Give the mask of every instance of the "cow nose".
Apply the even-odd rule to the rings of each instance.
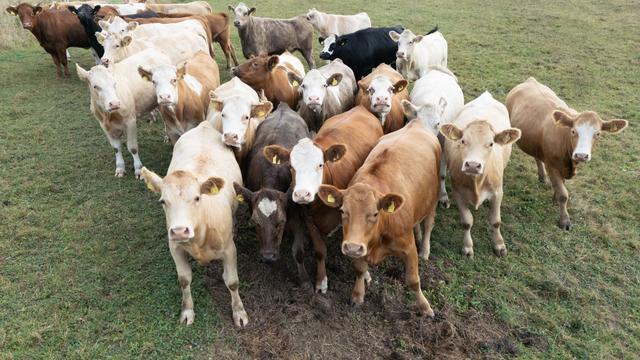
[[[480,172],[482,168],[482,164],[478,162],[474,161],[465,161],[463,171],[465,171],[475,173],[480,173]]]
[[[114,100],[116,101],[111,101],[109,102],[109,106],[110,110],[116,110],[120,108],[120,101],[118,100]]]
[[[189,239],[190,237],[190,232],[188,227],[174,227],[170,229],[170,238],[173,240],[180,240]]]
[[[378,104],[385,105],[388,101],[389,100],[388,96],[381,96],[376,98],[376,103]]]
[[[311,195],[311,192],[307,190],[295,190],[293,194],[293,199],[295,202],[302,203],[310,203],[313,199]]]
[[[229,145],[233,145],[237,144],[238,140],[238,135],[234,133],[225,133],[224,136],[224,140],[225,144]]]
[[[342,245],[342,250],[343,254],[344,254],[351,257],[361,257],[365,255],[366,253],[366,249],[364,245],[355,243],[344,242]]]
[[[396,54],[397,57],[402,58],[404,57],[404,52],[398,51]]]
[[[233,67],[231,70],[231,71],[234,76],[238,76],[239,78],[239,71],[237,67]]]
[[[110,60],[107,58],[102,58],[101,61],[103,65],[108,66],[110,64]]]
[[[319,96],[309,96],[308,98],[310,102],[319,102],[320,100]]]
[[[264,250],[261,252],[262,258],[265,262],[273,262],[277,260],[278,258],[278,254],[276,251],[272,250]]]
[[[169,102],[171,99],[171,95],[169,94],[162,94],[158,96],[160,101],[158,102]]]
[[[239,26],[240,24],[241,23],[237,20],[235,20],[234,23],[235,26]]]
[[[586,162],[590,160],[590,154],[582,153],[576,153],[573,155],[573,159],[577,162]]]

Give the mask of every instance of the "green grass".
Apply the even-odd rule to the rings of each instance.
[[[528,2],[490,1],[399,2],[283,1],[260,1],[257,16],[289,17],[314,6],[327,12],[350,13],[366,9],[375,25],[402,24],[420,33],[438,24],[449,42],[449,66],[458,76],[468,101],[488,89],[501,101],[512,87],[532,75],[552,88],[575,109],[598,111],[603,117],[630,119],[630,127],[618,136],[604,136],[591,161],[568,183],[573,230],[565,232],[556,227],[558,209],[551,201],[552,190],[537,183],[534,161],[516,148],[506,173],[502,231],[510,254],[502,260],[492,256],[487,206],[474,213],[475,260],[467,262],[459,255],[463,234],[455,208],[438,212],[431,248],[436,264],[450,276],[450,281],[436,290],[425,289],[435,307],[449,302],[462,312],[472,308],[491,316],[497,324],[524,329],[543,338],[547,345],[540,348],[520,346],[521,358],[631,358],[640,353],[640,159],[637,126],[640,115],[640,4],[635,1]],[[115,180],[113,153],[89,109],[87,87],[76,78],[57,80],[50,56],[30,41],[27,45],[0,52],[0,304],[0,358],[151,358],[202,357],[213,346],[224,346],[229,342],[219,315],[229,308],[214,308],[203,282],[203,269],[195,265],[193,291],[197,315],[195,324],[189,328],[177,325],[180,297],[174,266],[166,245],[163,214],[154,197],[146,192],[142,183],[133,180],[131,156],[126,155],[128,177]],[[162,173],[171,157],[170,147],[162,142],[162,124],[147,124],[146,119],[139,122],[140,152],[144,165]],[[72,49],[73,60],[87,68],[93,64],[87,50]],[[228,79],[221,53],[216,45],[223,81]],[[227,3],[216,3],[213,10],[225,12]],[[234,29],[234,40],[238,57],[241,49]],[[2,30],[11,27],[3,13]],[[33,36],[23,30],[24,39]]]

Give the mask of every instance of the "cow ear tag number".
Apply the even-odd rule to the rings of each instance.
[[[330,203],[335,203],[335,198],[332,194],[328,194],[327,197],[327,202]]]
[[[213,184],[210,190],[210,195],[217,195],[219,192],[219,188],[214,184]]]
[[[388,214],[389,213],[393,213],[395,210],[395,203],[393,202],[391,202],[387,209]]]
[[[277,155],[274,155],[272,159],[272,163],[275,165],[279,165],[281,162]]]

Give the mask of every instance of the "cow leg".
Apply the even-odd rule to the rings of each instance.
[[[248,324],[248,317],[238,292],[239,282],[237,272],[237,257],[236,248],[232,238],[228,240],[228,246],[223,256],[223,279],[231,295],[231,303],[233,315],[233,319],[236,326],[243,327]]]
[[[127,147],[133,158],[134,164],[134,172],[136,179],[140,179],[142,165],[138,151],[137,135],[137,131],[136,118],[134,117],[127,121]]]
[[[471,228],[473,224],[473,216],[462,196],[462,195],[454,191],[454,197],[455,201],[460,213],[462,223],[464,230],[463,247],[462,251],[463,255],[469,258],[473,258],[473,241],[471,235]]]
[[[195,315],[193,308],[193,301],[190,286],[192,279],[192,270],[188,260],[187,255],[184,250],[170,245],[170,252],[175,264],[182,293],[182,299],[181,314],[179,319],[180,323],[184,323],[189,326],[193,323]]]
[[[420,223],[414,225],[413,229],[414,237],[415,238],[417,243],[421,243],[423,238],[423,235],[422,230],[420,226]]]
[[[420,281],[418,265],[419,265],[418,255],[415,246],[415,240],[411,238],[410,247],[407,252],[403,256],[403,260],[405,267],[405,277],[406,283],[410,290],[414,292],[419,312],[422,315],[426,315],[430,317],[434,317],[434,313],[428,301],[422,292],[420,285]]]
[[[121,141],[119,135],[113,134],[103,129],[109,142],[115,151],[115,161],[116,165],[115,176],[118,177],[123,177],[125,174],[125,164],[121,149]]]
[[[503,196],[502,188],[499,188],[494,194],[490,201],[491,208],[489,221],[493,229],[494,252],[496,256],[500,257],[507,256],[507,251],[506,246],[500,230],[501,224],[501,204]]]
[[[439,204],[444,208],[450,208],[450,202],[446,191],[445,180],[447,167],[446,166],[446,161],[442,155],[440,162],[440,179]]]
[[[297,267],[298,272],[298,276],[301,284],[305,284],[309,281],[309,277],[304,264],[304,232],[302,231],[301,222],[297,219],[291,219],[287,221],[288,233],[292,235],[293,239],[292,247],[292,251],[293,257]],[[298,218],[299,216],[297,213],[290,216]]]
[[[61,64],[58,53],[56,52],[50,53],[51,56],[56,67],[56,73],[58,78],[61,78],[62,76],[62,71]]]
[[[538,174],[538,178],[539,182],[545,184],[546,182],[546,175],[547,175],[545,170],[544,163],[541,161],[536,159],[537,169]]]
[[[430,214],[423,220],[424,231],[422,235],[422,240],[420,243],[420,250],[419,257],[426,261],[429,259],[430,251],[430,239],[431,233],[435,222],[436,208],[435,205]]]
[[[230,40],[227,40],[229,52],[230,52],[234,65],[234,66],[238,66],[239,64],[235,53],[235,49],[233,45]]]
[[[365,281],[368,283],[372,280],[368,271],[368,264],[364,259],[360,258],[361,259],[354,259],[353,262],[354,269],[356,270],[356,277],[353,290],[352,292],[351,303],[352,306],[360,306],[364,302],[365,288]]]
[[[314,247],[317,266],[316,272],[315,291],[319,293],[326,293],[328,288],[328,280],[326,272],[326,266],[325,262],[327,251],[326,243],[322,235],[313,222],[311,217],[305,215],[305,222]]]
[[[65,77],[69,77],[70,75],[68,69],[68,63],[66,53],[66,49],[64,48],[59,48],[58,51],[59,60],[64,69],[64,75]]]
[[[301,50],[303,56],[311,69],[315,69],[316,67],[311,48],[310,48],[306,50]]]
[[[549,172],[549,177],[551,181],[552,186],[554,190],[554,197],[555,201],[559,204],[560,210],[560,220],[559,224],[560,228],[566,230],[570,230],[571,226],[571,221],[567,209],[569,194],[564,182],[562,175],[557,171],[551,169]]]

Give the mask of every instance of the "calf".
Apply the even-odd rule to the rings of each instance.
[[[252,55],[257,56],[263,53],[270,55],[275,54],[280,54],[286,51],[292,52],[297,50],[302,54],[311,68],[315,68],[315,64],[312,51],[313,41],[313,26],[302,16],[289,19],[276,19],[251,16],[256,9],[255,6],[249,9],[244,3],[240,3],[235,7],[229,5],[229,10],[235,13],[235,19],[234,24],[238,29],[244,57],[248,60]]]
[[[455,76],[448,69],[439,67],[433,68],[415,83],[411,95],[411,101],[405,100],[402,101],[403,111],[408,120],[417,119],[428,129],[435,135],[439,135],[439,128],[441,124],[449,123],[453,121],[459,112],[464,106],[464,96]],[[440,190],[439,201],[442,206],[446,208],[450,206],[449,199],[445,187],[446,165],[446,153],[442,154],[440,166]],[[441,145],[444,146],[444,138],[440,137]]]
[[[33,6],[27,3],[22,3],[16,6],[7,6],[6,11],[11,15],[18,16],[23,27],[31,32],[36,38],[43,49],[50,54],[56,67],[56,72],[58,77],[62,77],[64,68],[64,76],[69,76],[66,48],[73,47],[90,48],[90,43],[84,29],[77,16],[66,9],[62,10],[52,9],[45,10],[39,5]]]
[[[321,185],[318,193],[319,197],[325,205],[340,211],[342,219],[343,230],[342,253],[352,258],[356,274],[356,280],[352,295],[352,304],[359,305],[364,302],[365,288],[365,281],[370,282],[371,278],[368,272],[368,264],[377,265],[390,255],[400,258],[405,267],[405,279],[409,288],[414,292],[420,313],[432,317],[434,314],[420,287],[419,262],[413,230],[414,224],[424,223],[425,235],[421,244],[421,256],[427,260],[429,254],[430,234],[434,224],[437,201],[438,165],[440,159],[441,151],[438,138],[417,121],[413,121],[404,128],[381,138],[352,179],[346,189],[342,190],[330,185]]]
[[[414,81],[420,78],[426,74],[431,66],[438,66],[447,67],[448,47],[447,42],[443,36],[438,30],[437,26],[424,36],[420,35],[416,36],[411,30],[406,29],[400,34],[395,31],[388,32],[392,40],[398,43],[398,50],[396,54],[396,68],[407,80]]]
[[[160,202],[165,213],[169,249],[177,270],[178,279],[182,292],[182,305],[180,323],[192,324],[195,316],[191,291],[192,271],[188,255],[202,265],[221,258],[223,265],[223,279],[231,295],[231,304],[235,326],[242,327],[248,325],[248,318],[238,291],[239,286],[236,249],[233,239],[233,218],[237,206],[234,200],[235,195],[231,184],[242,182],[241,173],[232,153],[220,140],[220,134],[207,122],[202,122],[199,126],[185,133],[174,146],[172,159],[164,179],[143,167],[142,176],[151,192],[160,194]]]
[[[327,37],[331,35],[343,35],[352,33],[362,29],[369,28],[371,27],[371,21],[367,13],[363,12],[352,15],[337,15],[325,13],[312,8],[307,13],[306,18],[320,34],[323,37]]]
[[[361,105],[351,110],[328,119],[313,139],[302,138],[291,150],[275,145],[265,147],[264,156],[275,166],[284,166],[288,160],[294,178],[292,200],[300,204],[309,204],[305,212],[305,223],[313,244],[316,255],[317,267],[315,290],[326,294],[328,287],[325,262],[327,252],[326,238],[340,223],[340,215],[338,211],[323,204],[316,196],[321,184],[329,184],[341,189],[346,187],[353,176],[383,133],[380,122]]]
[[[241,199],[248,204],[252,219],[255,224],[256,234],[260,249],[260,253],[265,261],[274,261],[278,259],[280,246],[284,231],[293,239],[292,251],[293,257],[297,265],[300,280],[304,282],[309,278],[304,266],[304,236],[302,227],[301,206],[290,201],[290,196],[288,192],[291,182],[291,173],[286,163],[281,166],[274,166],[263,155],[263,151],[266,146],[276,145],[286,148],[291,148],[301,139],[309,136],[309,132],[304,120],[285,103],[280,103],[277,109],[268,116],[258,127],[254,146],[248,157],[248,170],[246,176],[245,188],[238,184],[234,184],[237,193],[242,195]]]
[[[232,70],[233,74],[239,78],[258,92],[263,91],[266,98],[276,106],[282,101],[287,103],[291,108],[295,108],[298,101],[298,95],[297,88],[290,83],[288,79],[288,74],[292,73],[299,77],[305,77],[304,68],[301,62],[287,51],[280,55],[273,55],[269,56],[264,54],[254,57],[253,56],[246,62],[237,67]]]
[[[71,6],[67,7],[69,11],[76,14],[85,31],[86,35],[87,36],[93,53],[96,60],[96,64],[100,64],[101,60],[100,60],[104,53],[104,49],[97,39],[95,34],[103,31],[94,19],[94,18],[101,5],[94,7],[84,4],[78,8]]]
[[[357,81],[358,80],[370,73],[375,67],[382,63],[391,65],[395,65],[396,55],[398,47],[396,42],[392,41],[388,35],[390,31],[402,32],[404,29],[399,26],[394,27],[370,28],[357,31],[353,33],[339,36],[333,35],[326,38],[319,37],[320,43],[324,46],[320,54],[321,59],[328,60],[341,59],[345,65],[349,66],[353,71]]]
[[[169,64],[170,61],[166,55],[154,49],[149,49],[132,56],[108,69],[100,64],[88,71],[75,64],[79,79],[88,83],[91,100],[90,108],[105,134],[110,144],[115,150],[116,166],[115,177],[123,177],[125,173],[125,165],[121,150],[121,144],[120,137],[123,132],[127,132],[127,147],[134,160],[135,177],[139,178],[142,165],[138,152],[136,119],[138,115],[149,112],[157,106],[154,88],[150,82],[144,81],[137,73],[138,66],[153,67]]]
[[[326,119],[346,111],[350,109],[354,106],[355,96],[357,89],[355,78],[353,72],[350,68],[343,64],[341,60],[337,59],[318,69],[312,69],[302,78],[291,72],[288,74],[290,83],[297,88],[302,98],[299,107],[299,113],[305,120],[310,130],[314,132],[318,131]]]
[[[146,8],[154,11],[159,13],[168,14],[179,14],[202,15],[208,15],[212,13],[212,9],[209,3],[205,1],[194,1],[187,3],[161,4],[151,4],[147,3]]]
[[[395,131],[404,126],[405,120],[401,101],[408,100],[409,96],[407,82],[400,73],[396,71],[388,65],[383,63],[376,67],[373,72],[358,82],[359,89],[356,99],[356,104],[361,105],[368,109],[379,118],[384,130],[385,134]]]
[[[153,68],[138,67],[138,72],[142,78],[152,82],[155,89],[160,112],[165,123],[165,132],[173,145],[183,133],[195,127],[205,119],[210,102],[209,93],[220,85],[218,65],[205,51],[199,51],[179,68],[174,65],[164,65]]]
[[[565,185],[565,179],[571,179],[575,174],[578,166],[591,160],[593,147],[599,138],[602,132],[617,133],[626,128],[628,124],[627,120],[617,119],[605,121],[595,112],[591,111],[579,112],[570,107],[549,88],[531,77],[527,81],[514,87],[507,96],[506,103],[513,126],[522,130],[522,136],[517,144],[525,153],[535,158],[537,164],[539,181],[545,183],[547,171],[554,191],[554,200],[558,202],[560,209],[560,227],[565,230],[570,230],[571,223],[567,208],[569,194]]]
[[[510,127],[508,112],[504,105],[494,99],[489,92],[484,92],[481,96],[466,104],[453,122],[441,125],[440,131],[445,137],[445,151],[448,170],[451,176],[453,197],[461,215],[462,224],[464,228],[464,239],[463,254],[469,258],[473,257],[473,244],[470,231],[473,224],[473,217],[468,205],[478,208],[485,200],[490,200],[491,208],[489,220],[493,228],[494,253],[498,256],[506,256],[507,249],[500,231],[501,221],[500,210],[503,194],[503,173],[511,154],[511,144],[519,139],[521,131]]]

